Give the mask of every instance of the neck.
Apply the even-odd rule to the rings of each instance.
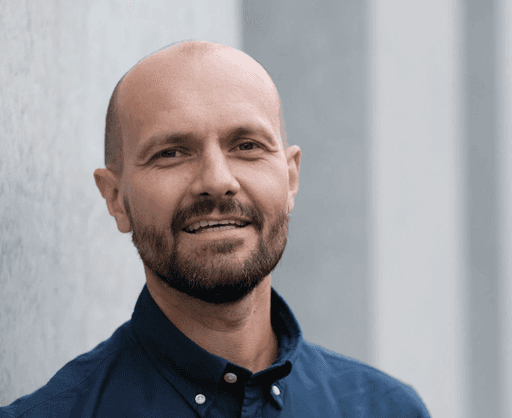
[[[150,294],[166,317],[188,338],[210,353],[224,358],[231,362],[247,369],[254,373],[269,368],[277,357],[278,347],[277,339],[271,325],[270,307],[271,297],[270,274],[251,293],[241,300],[233,304],[225,305],[216,305],[204,302],[165,286],[155,278],[147,276],[147,284]]]

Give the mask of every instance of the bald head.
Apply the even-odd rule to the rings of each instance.
[[[127,131],[134,132],[128,125],[135,115],[128,110],[133,101],[143,101],[142,93],[153,90],[157,91],[164,90],[173,96],[175,91],[183,95],[184,90],[179,88],[189,82],[193,86],[198,74],[201,73],[201,80],[206,74],[212,87],[212,98],[215,84],[222,84],[236,79],[260,89],[269,99],[269,104],[275,111],[279,133],[284,149],[288,148],[280,98],[276,87],[270,76],[263,66],[243,52],[220,44],[201,41],[185,41],[170,45],[141,60],[124,75],[116,86],[110,100],[107,113],[105,135],[105,165],[118,176],[122,175],[124,162],[123,149],[126,145]],[[186,94],[193,94],[195,89],[189,88]],[[146,109],[152,109],[151,103],[146,103]]]

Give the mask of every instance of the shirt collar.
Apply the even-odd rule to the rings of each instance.
[[[255,374],[205,350],[191,340],[175,327],[173,323],[165,316],[151,296],[145,284],[137,302],[132,317],[132,328],[135,337],[155,366],[185,399],[189,400],[190,405],[195,409],[198,405],[194,401],[196,394],[201,393],[205,395],[207,402],[213,399],[217,391],[217,387],[223,380],[226,372],[235,372],[239,380],[247,382],[250,378],[255,383],[260,383],[264,385],[271,385],[287,376],[291,371],[294,362],[298,356],[299,348],[302,343],[302,332],[298,323],[290,308],[279,294],[272,287],[271,294],[271,323],[278,340],[279,353],[277,358],[271,367]],[[280,389],[284,390],[284,384],[280,384]],[[206,403],[201,409],[205,411]]]

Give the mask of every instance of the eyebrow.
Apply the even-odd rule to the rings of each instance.
[[[154,135],[142,142],[141,148],[137,153],[136,157],[138,161],[144,161],[153,149],[162,145],[168,145],[185,144],[191,142],[196,136],[190,133],[178,132],[171,133],[167,132],[162,132]],[[275,146],[276,142],[266,129],[252,126],[240,126],[230,131],[229,131],[226,137],[231,137],[235,138],[247,135],[257,135],[261,136],[271,145]]]

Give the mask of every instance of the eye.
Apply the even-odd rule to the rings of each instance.
[[[251,146],[249,149],[245,148],[246,149],[240,149],[243,151],[253,151],[254,149],[254,147],[256,147],[260,148],[261,147],[257,144],[253,142],[244,142],[237,145],[237,149],[239,147],[244,147],[248,145]]]
[[[175,148],[166,149],[159,152],[155,154],[153,158],[154,160],[163,159],[175,159],[180,156],[175,154],[177,153],[184,154],[184,152],[180,150]],[[237,145],[234,149],[238,148],[242,151],[255,151],[256,147],[261,149],[261,146],[254,142],[250,141],[246,141]]]
[[[184,154],[183,153],[183,152],[177,149],[165,149],[165,150],[158,152],[155,156],[155,158],[174,159],[176,156],[176,152]]]

